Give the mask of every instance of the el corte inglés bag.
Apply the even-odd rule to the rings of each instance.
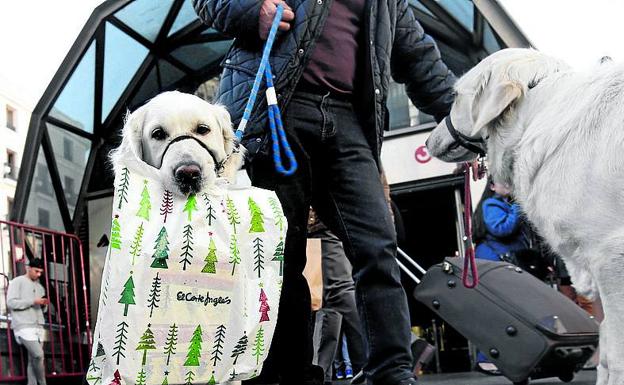
[[[252,187],[238,187],[218,179],[216,185],[208,191],[185,197],[165,190],[154,175],[144,175],[138,162],[116,165],[115,191],[110,243],[103,273],[97,323],[95,329],[91,363],[86,374],[90,385],[127,384],[218,384],[257,376],[260,372],[274,332],[282,281],[283,255],[287,224],[275,192]]]

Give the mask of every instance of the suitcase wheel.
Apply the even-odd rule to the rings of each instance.
[[[558,377],[561,381],[566,383],[571,382],[574,378],[574,372],[567,372],[569,373],[561,374]]]
[[[529,379],[525,379],[525,380],[517,382],[514,382],[514,385],[528,385],[529,383]]]

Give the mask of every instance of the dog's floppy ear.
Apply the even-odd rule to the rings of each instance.
[[[219,124],[222,130],[224,144],[224,148],[227,158],[219,175],[224,177],[233,183],[235,180],[236,174],[242,165],[244,158],[244,148],[236,143],[230,115],[225,106],[215,105]]]
[[[522,96],[523,90],[522,86],[516,82],[507,80],[497,84],[489,83],[480,93],[475,96],[472,106],[472,116],[473,126],[471,135],[476,136],[483,128],[496,119],[518,99]]]
[[[145,115],[145,109],[142,107],[131,113],[128,109],[124,118],[124,125],[122,129],[122,141],[119,147],[110,152],[110,159],[114,165],[120,164],[123,158],[125,161],[142,160],[143,158],[142,139],[142,131]]]

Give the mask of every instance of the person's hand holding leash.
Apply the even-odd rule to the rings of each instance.
[[[291,27],[290,23],[294,20],[294,13],[291,7],[282,0],[264,0],[260,10],[259,23],[259,34],[262,40],[266,40],[275,15],[277,6],[281,3],[284,7],[284,11],[282,16],[282,20],[279,25],[279,30],[284,31],[288,31]]]

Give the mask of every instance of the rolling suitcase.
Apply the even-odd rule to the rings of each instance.
[[[480,284],[474,289],[465,288],[462,283],[463,258],[447,258],[443,263],[433,266],[426,272],[403,252],[398,252],[405,264],[399,260],[400,267],[418,283],[413,295],[420,302],[428,307],[478,347],[499,369],[501,373],[517,385],[529,384],[529,379],[556,377],[568,383],[593,354],[598,345],[598,323],[588,314],[566,297],[521,269],[508,263],[477,260],[480,278]],[[407,266],[408,262],[424,275],[421,281]]]

